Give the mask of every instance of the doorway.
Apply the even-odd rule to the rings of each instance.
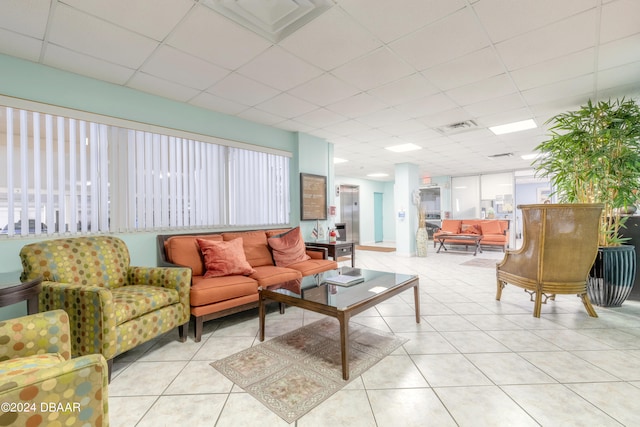
[[[346,240],[358,244],[360,243],[359,232],[360,213],[359,210],[359,186],[340,185],[340,215],[341,221],[345,224],[346,232]]]

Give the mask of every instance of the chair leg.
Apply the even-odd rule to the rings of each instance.
[[[539,318],[541,314],[542,296],[542,292],[539,290],[535,292],[535,295],[534,308],[533,315],[534,317]]]
[[[280,314],[285,314],[285,307],[286,307],[284,303],[279,303],[279,306]]]
[[[581,298],[587,312],[591,317],[598,317],[598,316],[590,301],[589,297],[587,293],[580,295],[580,299]]]
[[[200,342],[201,340],[202,333],[203,329],[203,316],[197,316],[196,315],[194,324],[195,334],[195,342]]]
[[[496,300],[500,301],[502,292],[503,289],[506,285],[506,283],[500,280],[497,280],[497,285]]]
[[[179,340],[181,342],[186,342],[187,338],[189,322],[188,320],[186,323],[178,326]]]

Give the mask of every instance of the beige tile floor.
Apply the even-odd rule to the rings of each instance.
[[[419,274],[422,324],[416,324],[413,312],[413,292],[408,292],[355,317],[352,321],[410,338],[408,342],[295,423],[299,427],[324,426],[394,426],[640,426],[640,320],[640,302],[628,301],[620,308],[596,308],[600,318],[588,318],[577,296],[563,295],[543,306],[541,319],[532,318],[532,304],[523,290],[510,286],[505,289],[501,302],[495,301],[495,269],[460,265],[473,258],[471,254],[439,253],[430,248],[427,258],[409,258],[390,253],[357,251],[357,267]],[[176,330],[116,358],[109,393],[110,422],[112,426],[284,426],[288,424],[209,366],[210,362],[257,344],[258,319],[256,310],[207,323],[202,341],[195,344],[192,330],[186,343],[178,343]],[[267,335],[275,336],[317,320],[318,315],[289,307],[284,316],[274,311],[268,314]],[[502,253],[486,251],[477,258],[502,259]]]

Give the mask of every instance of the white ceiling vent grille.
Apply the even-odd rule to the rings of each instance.
[[[283,39],[331,8],[335,2],[331,0],[202,0],[202,3],[219,13],[275,43]]]
[[[463,121],[454,123],[437,128],[435,129],[439,132],[444,135],[452,135],[470,131],[479,128],[476,122],[472,120]]]

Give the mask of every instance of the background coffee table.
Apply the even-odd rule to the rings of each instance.
[[[480,243],[483,237],[482,235],[470,234],[460,235],[462,234],[457,234],[445,235],[447,234],[436,237],[440,244],[440,245],[435,253],[439,253],[441,249],[448,251],[448,249],[443,245],[448,241],[454,244],[467,245],[467,246],[472,245],[474,246],[474,251],[473,255],[475,256],[479,250],[482,254],[482,249]]]
[[[340,327],[341,348],[343,379],[349,380],[349,321],[351,317],[368,309],[410,288],[414,288],[414,295],[416,323],[420,323],[419,293],[419,276],[343,267],[342,268],[303,278],[299,294],[284,290],[259,289],[259,314],[260,330],[259,337],[260,341],[264,341],[265,331],[265,307],[267,299],[323,314],[338,319]],[[347,286],[332,285],[324,282],[325,278],[348,272],[358,270],[364,277],[364,282]]]

